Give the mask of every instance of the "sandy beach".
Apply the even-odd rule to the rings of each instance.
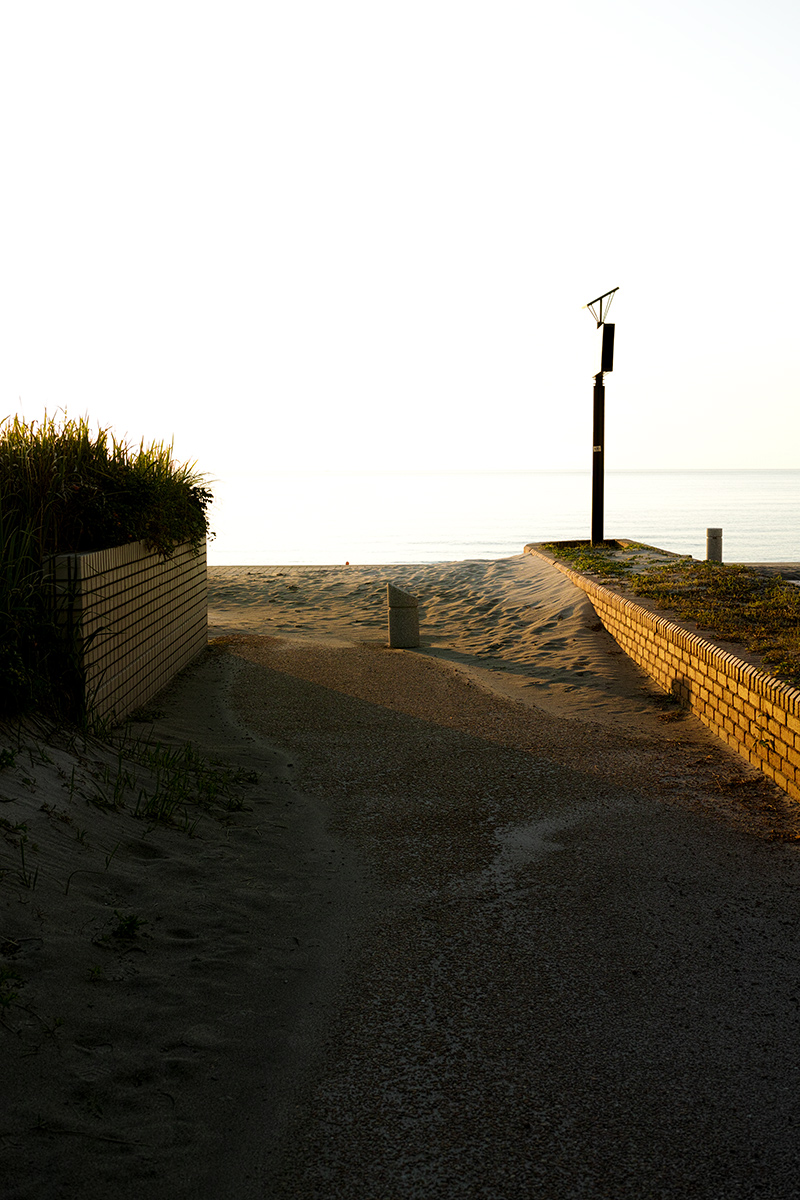
[[[586,597],[548,564],[523,555],[498,561],[375,567],[210,567],[210,647],[129,730],[174,748],[188,741],[239,770],[230,808],[176,809],[172,827],[135,815],[137,795],[161,787],[152,767],[128,768],[107,746],[46,738],[42,730],[6,731],[0,778],[0,990],[4,1070],[0,1171],[8,1200],[82,1196],[228,1199],[474,1197],[788,1197],[796,1192],[800,1079],[800,868],[797,808],[653,688],[602,629]],[[420,598],[420,649],[386,649],[386,582]]]
[[[211,637],[264,632],[295,644],[350,645],[371,642],[380,645],[386,641],[386,582],[391,582],[420,600],[421,654],[467,673],[489,690],[560,716],[574,716],[636,731],[663,732],[652,707],[655,691],[604,633],[587,598],[558,573],[524,554],[509,559],[418,565],[324,567],[210,568],[209,624]]]

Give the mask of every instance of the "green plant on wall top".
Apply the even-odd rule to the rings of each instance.
[[[544,543],[542,549],[559,559],[566,562],[579,572],[610,577],[622,577],[628,574],[631,568],[629,564],[615,560],[609,550],[615,543],[606,543],[596,546],[589,543]]]
[[[112,547],[140,540],[166,557],[177,545],[188,542],[198,549],[208,532],[207,509],[213,497],[192,465],[177,465],[172,458],[172,447],[160,442],[133,448],[102,428],[93,433],[86,419],[58,421],[46,415],[41,422],[26,422],[15,416],[0,423],[0,514],[6,528],[28,528],[36,539],[40,554],[74,553]]]
[[[545,544],[542,548],[577,571],[595,577],[604,577],[610,586],[621,585],[633,595],[647,598],[660,607],[692,621],[721,640],[741,644],[761,657],[766,668],[779,678],[796,687],[800,686],[800,588],[776,576],[767,576],[747,565],[693,560],[690,556],[670,556],[671,562],[655,561],[660,552],[639,544],[627,541],[595,547],[583,542]]]
[[[694,621],[700,628],[710,630],[720,639],[741,643],[762,657],[766,667],[779,677],[795,686],[800,685],[800,589],[778,577],[765,577],[752,568],[739,564],[724,564],[702,561],[690,561],[647,571],[630,579],[632,593],[652,599],[658,604]]]
[[[58,421],[46,415],[41,422],[26,422],[15,416],[0,423],[0,707],[0,717],[14,716],[33,709],[76,718],[76,698],[80,693],[76,647],[77,632],[58,623],[42,580],[42,567],[48,555],[89,551],[143,541],[148,548],[167,558],[178,545],[189,543],[198,552],[208,533],[207,510],[213,496],[193,467],[174,463],[171,446],[158,443],[133,449],[102,428],[93,433],[86,419]]]

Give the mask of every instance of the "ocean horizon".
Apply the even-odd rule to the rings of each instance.
[[[209,565],[293,565],[406,563],[500,558],[520,553],[527,542],[589,538],[591,518],[591,472],[585,471],[310,472],[289,471],[240,476],[210,485],[216,499],[211,510],[211,528],[216,534],[207,547]],[[752,470],[606,471],[605,481],[605,538],[625,537],[704,559],[706,528],[722,528],[724,562],[800,562],[800,470]]]

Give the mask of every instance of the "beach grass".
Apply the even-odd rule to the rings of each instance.
[[[97,550],[141,540],[151,549],[167,557],[177,545],[189,542],[198,548],[208,531],[207,509],[213,496],[193,465],[174,462],[172,445],[160,442],[134,447],[102,428],[93,431],[86,418],[59,420],[46,414],[41,422],[27,422],[16,416],[0,424],[0,509],[6,527],[28,528],[41,556]]]
[[[92,429],[86,419],[46,416],[39,422],[27,422],[16,415],[0,423],[0,611],[4,639],[0,645],[0,671],[5,685],[0,691],[0,719],[38,710],[74,720],[81,718],[77,639],[80,631],[67,629],[58,622],[43,581],[43,567],[48,555],[89,551],[143,541],[148,548],[167,558],[179,544],[189,543],[198,551],[208,533],[208,507],[213,496],[193,464],[176,464],[169,444],[156,442],[133,447],[104,428]]]

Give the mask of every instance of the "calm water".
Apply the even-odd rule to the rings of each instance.
[[[588,472],[453,473],[290,473],[243,476],[216,484],[211,524],[218,537],[209,545],[209,562],[224,565],[422,562],[503,557],[521,552],[526,542],[589,536],[592,482]],[[675,551],[705,557],[705,528],[722,527],[725,561],[800,561],[800,470],[756,471],[608,472],[606,476],[605,537],[628,537]]]

